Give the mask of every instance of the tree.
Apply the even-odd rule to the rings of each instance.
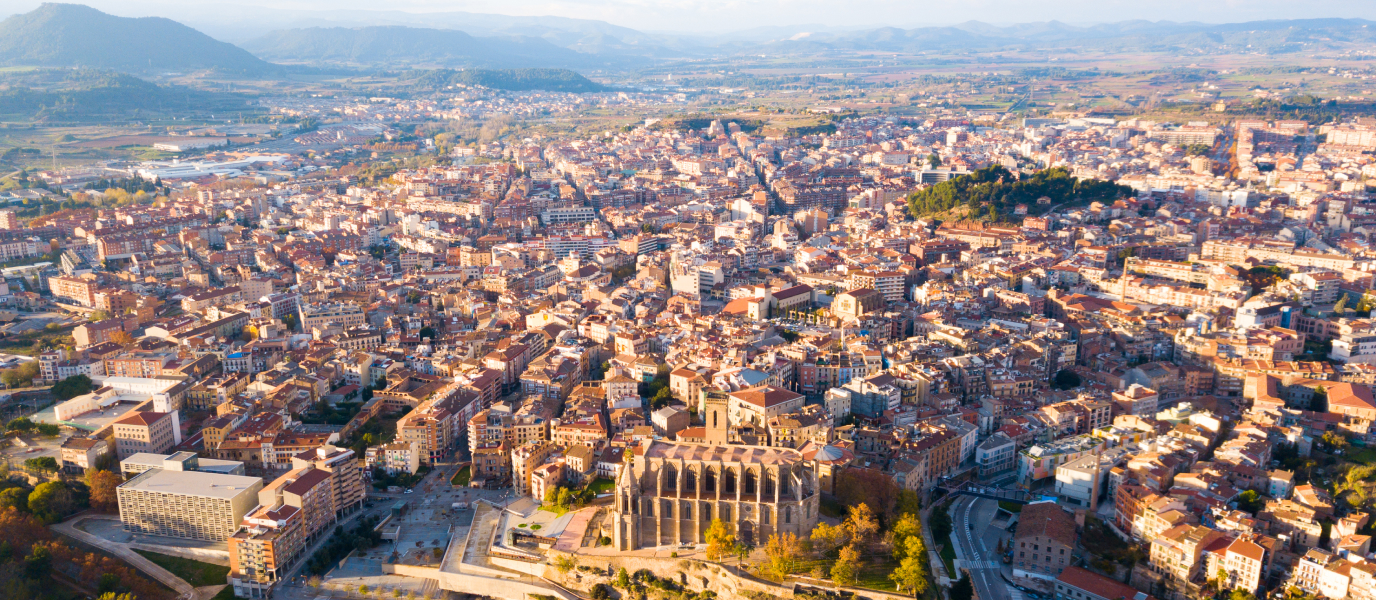
[[[290,313],[282,317],[282,321],[289,331],[295,332],[300,327],[299,317],[294,313]]]
[[[40,579],[47,575],[51,567],[52,559],[52,551],[45,545],[35,544],[32,549],[29,555],[25,557],[24,571],[26,576],[31,579]]]
[[[103,573],[100,577],[97,587],[97,594],[103,594],[116,591],[120,584],[120,580],[117,574],[111,573]]]
[[[110,341],[118,345],[122,346],[131,345],[134,341],[132,335],[122,330],[113,332],[110,336]]]
[[[782,579],[796,570],[797,565],[802,553],[802,542],[794,533],[785,533],[781,535],[775,534],[770,536],[765,546],[765,552],[768,559],[769,569],[778,579]]]
[[[28,500],[31,493],[29,489],[22,487],[13,487],[0,491],[0,510],[8,508],[13,508],[21,512],[28,512]]]
[[[852,544],[864,545],[870,542],[879,530],[879,524],[868,504],[862,502],[849,508],[849,516],[842,525],[846,530]]]
[[[1316,412],[1327,412],[1328,408],[1328,404],[1327,389],[1321,386],[1316,386],[1311,397],[1309,404],[1310,410]]]
[[[7,388],[18,388],[27,387],[32,384],[32,380],[39,375],[39,366],[37,362],[32,360],[12,369],[7,369],[0,373],[0,382],[3,382]]]
[[[631,581],[628,573],[626,569],[623,567],[617,571],[615,587],[625,590],[629,589],[631,585]]]
[[[241,339],[246,342],[255,340],[259,335],[259,331],[257,327],[250,325],[246,325],[241,334]]]
[[[953,530],[953,524],[949,513],[944,510],[933,510],[930,515],[928,521],[931,534],[934,540],[944,540],[948,538]]]
[[[730,525],[720,519],[713,519],[706,532],[705,537],[707,542],[706,555],[708,560],[719,561],[732,553],[736,543],[736,537]]]
[[[421,329],[418,335],[422,338],[428,338],[434,341],[437,337],[436,331],[432,327],[426,326]]]
[[[557,557],[555,561],[555,567],[559,572],[561,574],[565,574],[577,567],[578,562],[574,557],[565,554]]]
[[[59,435],[61,431],[59,426],[49,423],[41,423],[36,426],[36,430],[39,435],[45,437],[55,437]]]
[[[1257,600],[1256,596],[1250,591],[1240,588],[1234,588],[1229,595],[1229,600]]]
[[[111,314],[105,310],[96,310],[91,312],[88,318],[89,322],[100,322],[111,318]]]
[[[1062,369],[1055,374],[1054,380],[1054,384],[1057,389],[1064,390],[1072,389],[1080,386],[1082,382],[1081,377],[1073,371]]]
[[[110,510],[118,507],[117,488],[122,481],[119,476],[109,471],[93,470],[87,471],[85,478],[86,484],[90,489],[92,506],[100,510]]]
[[[590,590],[590,597],[594,600],[611,600],[612,596],[611,586],[603,583],[599,583],[592,586]]]
[[[1260,498],[1258,493],[1254,490],[1246,490],[1240,494],[1237,501],[1238,509],[1250,513],[1254,515],[1263,508],[1263,503]]]
[[[56,473],[60,467],[55,458],[48,456],[32,458],[24,460],[25,468],[30,471],[42,473]]]
[[[1344,293],[1334,306],[1332,310],[1340,316],[1345,312],[1347,302],[1347,295]]]
[[[935,153],[930,153],[927,157],[927,161],[931,168],[936,168],[941,166],[942,162],[939,155]]]
[[[853,543],[842,548],[839,553],[837,561],[833,564],[831,573],[833,581],[839,585],[847,586],[852,585],[856,582],[860,565],[860,549]]]
[[[1346,437],[1339,433],[1334,431],[1329,431],[1324,433],[1321,439],[1326,444],[1333,450],[1341,450],[1346,448],[1349,442]]]
[[[72,493],[62,481],[52,481],[38,485],[28,497],[29,511],[47,523],[54,523],[69,514],[74,507]]]
[[[899,591],[906,589],[910,591],[914,597],[919,597],[925,594],[930,587],[929,579],[927,575],[923,557],[910,557],[902,560],[898,568],[891,573],[890,577]]]
[[[846,531],[844,527],[840,526],[832,526],[824,522],[819,522],[812,532],[810,538],[816,550],[822,553],[830,552],[840,547],[846,542]]]
[[[60,400],[68,400],[89,393],[92,388],[93,382],[87,375],[79,374],[64,379],[53,385],[51,389],[51,393]]]
[[[12,432],[17,432],[23,434],[32,432],[38,425],[27,417],[18,417],[7,423],[6,430]]]
[[[952,586],[951,591],[951,600],[972,600],[974,593],[973,586],[968,576],[963,574]]]
[[[917,492],[912,490],[903,489],[899,491],[896,507],[897,513],[901,515],[906,514],[916,515],[920,513],[921,509],[921,497]]]
[[[900,490],[892,477],[876,469],[866,468],[848,468],[836,476],[834,481],[836,498],[844,506],[855,506],[863,503],[873,510],[877,518],[887,520],[894,512]]]
[[[921,540],[921,526],[919,518],[915,515],[909,514],[903,514],[894,524],[891,528],[889,534],[891,549],[896,560],[901,560],[908,554],[907,543],[910,538]]]

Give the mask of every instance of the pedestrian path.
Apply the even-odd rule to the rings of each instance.
[[[1007,589],[1012,600],[1025,600],[1024,594],[1019,590],[1011,585],[1005,584],[1006,588]]]
[[[1001,569],[1001,564],[997,561],[964,560],[957,559],[959,560],[959,566],[969,569]]]

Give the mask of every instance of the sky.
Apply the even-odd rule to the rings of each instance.
[[[275,10],[319,11],[323,13],[340,10],[397,10],[416,13],[458,11],[530,16],[557,16],[599,20],[644,31],[721,33],[764,26],[818,24],[834,27],[911,27],[953,24],[971,20],[1002,24],[1058,20],[1075,25],[1137,19],[1222,23],[1269,19],[1340,17],[1376,19],[1376,0],[385,0],[247,0],[239,4],[220,0],[65,0],[87,4],[120,16],[165,16],[192,24],[239,18],[245,10],[263,15]],[[0,14],[23,13],[38,6],[37,0],[0,0]]]

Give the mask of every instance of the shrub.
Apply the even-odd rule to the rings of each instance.
[[[590,591],[590,595],[593,600],[610,600],[613,596],[611,586],[604,583],[600,583],[593,585]]]

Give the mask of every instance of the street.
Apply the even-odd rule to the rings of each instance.
[[[1002,562],[997,553],[998,542],[1006,532],[990,525],[997,513],[997,502],[993,500],[963,496],[954,500],[951,510],[953,527],[952,536],[957,557],[961,560],[959,566],[968,570],[978,598],[982,600],[1023,600],[1023,594],[1006,582],[1001,575]]]

